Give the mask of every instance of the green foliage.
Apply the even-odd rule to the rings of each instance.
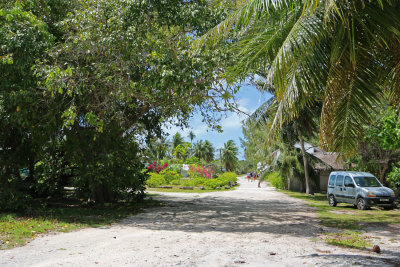
[[[222,179],[227,179],[228,181],[237,182],[237,177],[236,173],[231,172],[228,172],[224,173],[217,178]]]
[[[9,5],[0,5],[0,98],[0,156],[0,207],[9,208],[13,206],[20,208],[29,203],[25,199],[30,197],[29,187],[34,175],[34,165],[42,149],[46,144],[49,135],[57,129],[58,122],[57,117],[59,112],[53,109],[55,102],[43,97],[43,92],[37,87],[38,79],[34,72],[33,67],[36,62],[42,60],[46,57],[46,52],[54,43],[54,38],[49,32],[46,24],[13,0]],[[18,170],[22,168],[29,168],[29,178],[22,180]]]
[[[399,149],[400,145],[400,119],[398,114],[396,110],[392,108],[389,115],[383,118],[382,124],[380,128],[380,132],[377,134],[377,138],[385,150],[394,150]]]
[[[197,165],[201,164],[200,163],[200,160],[195,156],[193,156],[191,157],[186,159],[185,163],[187,164],[194,165],[192,164]]]
[[[220,181],[219,181],[216,179],[211,179],[205,182],[204,183],[204,187],[207,189],[216,189],[216,187],[220,187]]]
[[[351,165],[354,170],[360,171],[364,171],[372,173],[378,177],[382,183],[385,183],[385,179],[387,175],[391,171],[391,167],[400,160],[400,121],[396,112],[392,107],[384,105],[376,107],[376,117],[373,122],[365,127],[365,136],[362,140],[359,147],[359,153],[354,157],[348,158],[348,164]]]
[[[204,185],[206,182],[210,180],[210,179],[202,177],[197,177],[193,178],[182,181],[182,185],[185,186],[191,186],[196,187]]]
[[[169,183],[172,185],[180,185],[181,184],[181,180],[180,179],[177,179],[173,180]]]
[[[202,160],[206,162],[211,162],[214,158],[214,154],[215,150],[213,146],[210,141],[206,140],[205,141],[201,140],[195,144],[193,149],[195,157],[196,157],[200,160]]]
[[[150,173],[150,177],[146,182],[146,184],[150,187],[158,187],[162,185],[166,185],[166,182],[164,178],[161,174],[154,173]]]
[[[285,189],[286,183],[286,179],[277,172],[264,172],[262,175],[261,180],[266,180],[272,184],[275,188],[281,189]]]
[[[237,155],[238,157],[238,149],[234,141],[232,140],[228,140],[228,142],[224,144],[224,148],[222,150],[222,160],[224,164],[227,171],[233,171],[236,167],[238,160]]]
[[[365,2],[355,1],[292,1],[253,0],[246,1],[245,5],[201,38],[198,44],[211,46],[225,42],[231,43],[233,64],[227,67],[227,81],[234,83],[254,73],[266,73],[262,89],[269,89],[275,92],[277,99],[272,115],[271,123],[267,129],[269,141],[273,141],[285,123],[299,118],[302,110],[317,103],[323,103],[320,125],[320,142],[335,150],[354,154],[363,134],[363,126],[372,120],[374,115],[373,107],[387,96],[398,107],[400,99],[397,49],[400,36],[400,22],[396,16],[400,11],[400,3],[391,1],[373,1]]]
[[[173,156],[174,156],[179,159],[185,159],[187,157],[189,148],[190,148],[190,143],[184,143],[176,146],[173,150]]]
[[[168,184],[172,184],[172,181],[176,181],[175,182],[180,180],[181,176],[180,174],[172,170],[164,170],[159,173],[161,175],[162,175],[165,180],[165,183]]]
[[[214,179],[210,179],[205,182],[204,183],[204,187],[207,189],[216,189],[216,187],[221,187],[228,186],[229,184],[229,182],[235,182],[237,181],[237,177],[235,173],[233,173],[227,172]]]
[[[223,5],[221,1],[212,2],[201,0],[190,1],[174,0],[167,5],[156,0],[145,1],[49,0],[5,0],[0,3],[0,130],[0,207],[22,207],[31,198],[54,195],[63,196],[64,186],[75,186],[74,196],[97,202],[132,200],[143,197],[144,185],[147,175],[142,172],[142,152],[137,143],[137,137],[161,136],[163,124],[170,121],[183,126],[195,107],[201,107],[205,120],[211,124],[216,120],[213,115],[214,105],[230,88],[210,88],[219,77],[215,77],[215,70],[222,58],[229,58],[219,50],[204,51],[201,55],[190,52],[193,40],[217,23],[229,13],[231,5]],[[167,154],[164,143],[151,149],[155,160],[159,160]],[[18,171],[23,168],[28,168],[28,177],[22,177]]]
[[[388,175],[387,181],[391,184],[391,186],[395,188],[395,187],[400,185],[400,167],[397,167],[400,166],[400,162],[397,164],[398,166],[394,166],[392,170]]]

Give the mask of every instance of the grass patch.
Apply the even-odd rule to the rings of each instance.
[[[337,207],[330,207],[326,195],[322,194],[309,195],[302,193],[283,190],[280,191],[292,197],[306,200],[309,205],[316,207],[318,216],[321,221],[321,224],[328,227],[332,227],[349,230],[362,230],[366,224],[400,224],[400,214],[399,210],[387,211],[374,207],[370,210],[356,210],[353,205],[339,203]]]
[[[371,247],[371,243],[368,242],[368,237],[363,236],[362,233],[355,231],[345,231],[341,233],[330,233],[325,235],[327,235],[326,239],[325,239],[328,244],[333,245],[352,248],[361,249],[366,249],[370,247]]]
[[[221,188],[221,190],[213,189],[207,189],[201,190],[200,188],[188,189],[180,189],[181,186],[172,186],[174,187],[170,189],[164,188],[148,188],[147,190],[151,192],[165,192],[184,193],[206,193],[213,192],[230,191],[235,190],[237,186],[232,187],[229,189]]]
[[[64,232],[89,227],[98,227],[110,224],[128,216],[136,214],[146,208],[150,207],[161,206],[161,202],[153,200],[148,200],[138,203],[128,203],[106,204],[101,206],[87,205],[82,205],[81,203],[64,200],[60,200],[56,201],[52,200],[35,201],[32,205],[30,209],[22,213],[12,212],[0,212],[0,249],[6,249],[18,246],[23,245],[33,239],[38,235],[53,231]]]

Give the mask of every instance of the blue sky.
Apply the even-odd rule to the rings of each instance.
[[[246,115],[229,112],[227,112],[221,120],[219,125],[222,127],[223,132],[221,133],[210,129],[206,124],[202,122],[202,118],[199,114],[195,114],[189,123],[190,128],[181,129],[178,127],[173,126],[168,129],[164,129],[169,135],[169,140],[176,132],[180,132],[184,136],[186,141],[190,142],[190,140],[187,136],[191,130],[195,133],[196,137],[193,141],[194,142],[201,140],[209,140],[214,146],[216,150],[222,147],[224,143],[231,139],[234,140],[240,151],[239,159],[244,159],[243,150],[241,147],[239,138],[243,136],[242,131],[242,122],[246,117]],[[271,96],[268,94],[262,94],[256,89],[254,85],[242,85],[239,91],[236,95],[235,98],[239,106],[240,110],[250,114],[255,110]]]

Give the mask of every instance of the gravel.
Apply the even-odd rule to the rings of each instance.
[[[382,250],[381,254],[327,245],[321,238],[327,229],[320,226],[313,208],[306,205],[302,200],[291,198],[265,185],[257,189],[257,182],[249,182],[242,176],[239,180],[240,186],[237,190],[197,194],[177,193],[159,193],[155,198],[166,202],[167,206],[148,209],[143,213],[125,219],[111,226],[85,229],[73,232],[52,234],[39,237],[23,247],[0,251],[0,266],[142,266],[303,266],[348,266],[352,265],[371,266],[400,266],[400,252],[399,239],[385,232],[375,232],[374,236]]]

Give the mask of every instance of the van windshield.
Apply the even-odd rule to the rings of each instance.
[[[374,177],[354,177],[355,182],[358,186],[363,187],[381,187],[381,185],[378,180]]]

